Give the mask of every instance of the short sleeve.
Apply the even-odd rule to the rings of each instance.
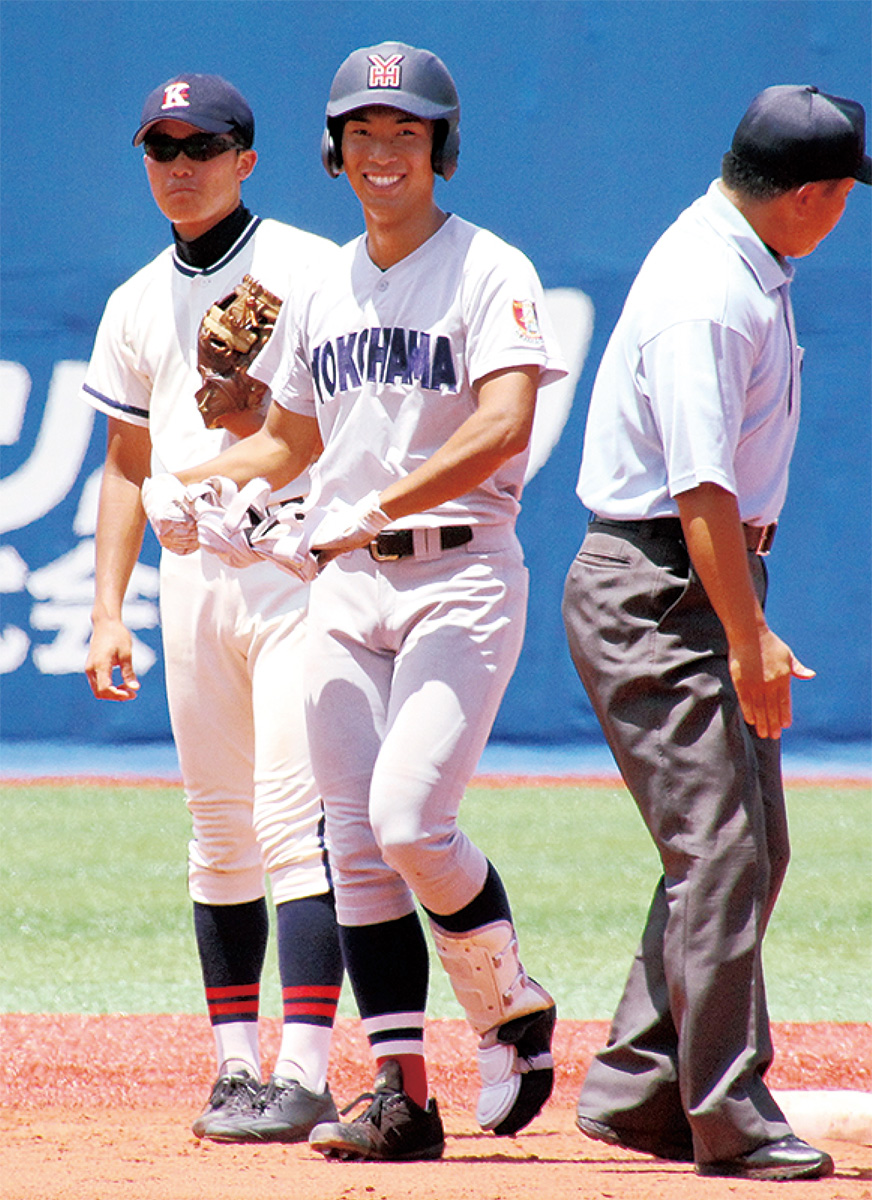
[[[467,375],[473,384],[495,370],[532,365],[541,367],[540,385],[556,381],[567,373],[547,311],[542,285],[532,264],[520,251],[492,239],[495,244],[503,247],[501,254],[489,262],[474,243],[464,295],[467,326]]]
[[[315,416],[315,394],[311,366],[305,344],[304,330],[305,326],[304,313],[312,298],[302,303],[298,296],[290,295],[283,304],[271,336],[249,370],[249,374],[268,386],[272,399],[286,410],[307,416]]]
[[[129,328],[125,308],[120,295],[117,291],[110,297],[98,329],[92,354],[82,387],[82,397],[98,410],[127,422],[144,426],[148,424],[152,386],[152,382],[140,364],[137,349]]]

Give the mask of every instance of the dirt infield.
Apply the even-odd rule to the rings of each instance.
[[[212,1083],[212,1038],[204,1016],[103,1016],[3,1015],[0,1024],[4,1058],[0,1102],[4,1136],[0,1163],[1,1200],[291,1200],[646,1200],[759,1200],[784,1195],[784,1185],[698,1178],[690,1168],[616,1150],[584,1139],[573,1127],[575,1097],[590,1056],[606,1035],[602,1022],[559,1022],[555,1046],[558,1073],[554,1096],[536,1121],[517,1138],[501,1139],[482,1134],[471,1115],[475,1097],[474,1039],[462,1021],[434,1021],[427,1028],[431,1078],[449,1134],[445,1159],[431,1164],[338,1164],[325,1162],[304,1146],[224,1146],[196,1141],[189,1128]],[[769,1080],[776,1089],[872,1089],[872,1029],[866,1025],[782,1025],[775,1025],[777,1057]],[[872,1200],[872,1148],[844,1142],[823,1143],[837,1161],[836,1177],[824,1181],[792,1184],[789,1194],[831,1200]],[[334,1042],[331,1086],[338,1103],[347,1103],[372,1082],[369,1054],[356,1021],[340,1020]],[[263,1023],[262,1050],[267,1066],[279,1048],[280,1024],[274,1019]]]

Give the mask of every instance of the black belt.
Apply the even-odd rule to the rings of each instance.
[[[591,524],[634,533],[644,537],[656,538],[658,537],[684,541],[684,533],[681,521],[678,517],[667,517],[642,520],[616,520],[593,516]],[[746,524],[742,526],[747,550],[761,556],[767,556],[771,550],[777,528],[777,521],[764,526],[757,526]]]
[[[369,546],[369,552],[375,561],[390,561],[414,555],[414,529],[402,529],[400,530],[382,531]],[[468,526],[444,526],[439,529],[441,549],[445,550],[464,545],[473,539],[473,529]]]

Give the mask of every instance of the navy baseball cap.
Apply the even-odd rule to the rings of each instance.
[[[778,85],[766,89],[753,100],[735,132],[732,144],[733,153],[770,178],[793,185],[827,179],[853,178],[866,184],[872,184],[872,160],[865,152],[865,109],[858,102],[827,94],[810,85]]]
[[[184,74],[167,81],[149,94],[143,107],[139,127],[133,139],[133,145],[139,145],[152,125],[163,119],[173,119],[186,122],[209,133],[219,134],[235,131],[246,148],[252,145],[254,138],[254,119],[250,107],[238,90],[220,76],[207,74]]]

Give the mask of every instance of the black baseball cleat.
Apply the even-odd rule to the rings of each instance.
[[[833,1174],[834,1166],[832,1158],[826,1153],[816,1149],[794,1135],[765,1144],[750,1152],[731,1160],[696,1164],[697,1173],[704,1176],[720,1176],[761,1181],[782,1181],[824,1178]]]
[[[384,1063],[376,1079],[374,1092],[362,1095],[343,1111],[343,1116],[364,1099],[371,1102],[364,1112],[349,1123],[329,1122],[315,1126],[309,1137],[309,1144],[327,1158],[342,1161],[410,1161],[439,1159],[444,1152],[444,1131],[435,1098],[431,1098],[426,1109],[422,1108],[403,1092],[403,1079],[401,1065],[392,1058]]]
[[[239,1115],[252,1113],[263,1088],[261,1082],[245,1070],[236,1073],[219,1076],[214,1085],[207,1105],[192,1126],[193,1133],[199,1138],[211,1138],[211,1127],[214,1122],[220,1122]]]
[[[498,1026],[482,1038],[478,1051],[479,1071],[483,1082],[477,1110],[477,1117],[482,1128],[493,1131],[497,1136],[512,1136],[531,1122],[540,1111],[550,1096],[553,1088],[554,1070],[551,1046],[556,1019],[556,1006],[552,1004],[546,1008],[514,1019]]]
[[[577,1112],[576,1121],[577,1128],[590,1139],[636,1152],[648,1154],[664,1160],[680,1162],[694,1162],[694,1155],[692,1138],[670,1141],[660,1136],[627,1129],[620,1129]]]
[[[313,1128],[320,1123],[338,1119],[338,1114],[329,1089],[322,1093],[313,1093],[295,1080],[285,1079],[274,1074],[250,1107],[214,1116],[210,1121],[205,1136],[214,1141],[233,1143],[250,1142],[269,1142],[296,1143],[306,1141]]]

